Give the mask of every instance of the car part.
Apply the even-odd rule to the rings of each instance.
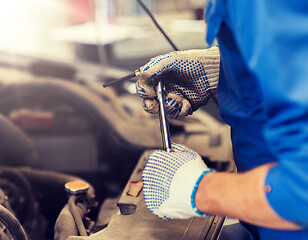
[[[66,183],[74,181],[85,182],[85,181],[77,177],[71,175],[44,170],[32,169],[28,167],[8,167],[0,166],[0,194],[0,199],[4,200],[0,204],[8,210],[3,211],[4,216],[0,214],[0,222],[3,222],[12,235],[19,233],[20,229],[15,229],[17,225],[16,221],[20,223],[26,234],[30,240],[42,240],[49,236],[48,230],[48,225],[54,225],[56,219],[53,219],[50,212],[56,212],[57,216],[61,209],[66,198],[66,196],[63,190]],[[94,188],[90,184],[86,183],[88,187],[83,199],[87,202],[87,209],[96,205]],[[68,220],[68,224],[61,224],[61,227],[65,229],[65,226],[71,227]],[[12,223],[13,220],[15,221],[13,227],[7,225]],[[72,202],[75,199],[71,199],[70,205],[75,206]],[[12,219],[12,214],[17,219]],[[1,216],[5,219],[2,221]],[[15,228],[14,232],[10,231]]]
[[[142,190],[142,179],[141,177],[142,171],[146,163],[147,156],[150,152],[145,152],[141,157],[124,190],[120,198],[109,202],[109,206],[103,205],[102,207],[96,223],[96,229],[104,229],[87,236],[81,236],[75,235],[65,236],[69,240],[118,240],[131,239],[142,240],[146,239],[153,240],[175,239],[204,240],[212,240],[217,239],[221,228],[224,221],[223,217],[214,216],[206,217],[198,217],[190,219],[180,220],[175,220],[167,221],[159,218],[148,211],[145,205]],[[65,238],[54,238],[57,240],[67,239]],[[104,209],[109,209],[109,217],[107,216],[108,212]]]
[[[0,164],[5,165],[16,166],[25,165],[33,167],[40,167],[40,162],[38,154],[34,144],[25,133],[18,128],[8,119],[4,116],[0,114]]]
[[[8,229],[13,240],[28,240],[27,236],[23,228],[19,222],[13,214],[7,209],[4,206],[0,205],[0,223],[1,223]]]

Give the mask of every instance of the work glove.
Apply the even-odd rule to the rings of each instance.
[[[195,203],[195,196],[199,183],[205,174],[211,171],[204,163],[200,156],[194,151],[185,147],[185,146],[172,143],[172,152],[168,152],[161,150],[152,152],[148,157],[148,161],[142,175],[143,181],[143,188],[145,203],[148,209],[153,213],[161,218],[169,220],[174,219],[190,218],[196,216],[203,216],[207,215],[197,210]]]
[[[143,107],[147,112],[155,114],[159,112],[159,106],[157,100],[155,99],[156,93],[151,80],[154,78],[164,76],[163,84],[164,84],[166,92],[166,111],[170,118],[179,119],[191,114],[201,106],[206,104],[211,97],[217,92],[217,87],[219,75],[220,57],[219,50],[216,46],[208,49],[198,50],[177,51],[158,56],[152,59],[145,65],[140,68],[137,74],[140,78],[136,84],[136,89],[139,96],[143,98]]]

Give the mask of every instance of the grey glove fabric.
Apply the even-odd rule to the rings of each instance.
[[[172,118],[179,119],[184,117],[196,110],[201,106],[206,104],[211,97],[217,92],[217,87],[219,75],[220,56],[218,47],[212,47],[212,48],[200,50],[193,50],[172,52],[167,54],[158,56],[152,59],[145,65],[141,67],[138,73],[140,78],[136,85],[137,94],[144,99],[143,104],[144,109],[150,113],[158,113],[159,108],[156,99],[156,93],[150,80],[157,77],[164,76],[164,83],[166,90],[166,106],[167,114]]]
[[[172,152],[168,152],[160,150],[152,152],[148,157],[148,162],[142,174],[143,180],[143,189],[146,206],[151,212],[164,219],[171,219],[190,218],[194,216],[204,216],[205,214],[201,212],[196,208],[194,199],[199,183],[205,174],[211,171],[204,163],[200,156],[194,151],[182,145],[172,143]]]

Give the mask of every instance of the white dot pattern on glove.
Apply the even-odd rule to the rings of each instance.
[[[155,151],[150,154],[148,158],[147,169],[146,167],[143,173],[143,182],[144,184],[143,189],[147,208],[152,212],[160,208],[164,201],[166,201],[169,197],[169,191],[172,179],[178,169],[184,164],[195,159],[198,155],[193,151],[180,145],[174,145],[173,143],[173,148],[177,150],[176,152],[168,153],[164,151]],[[166,216],[162,218],[168,219]]]

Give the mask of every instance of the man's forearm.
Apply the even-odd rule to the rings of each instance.
[[[207,173],[200,183],[195,198],[196,207],[201,211],[206,213],[236,218],[252,224],[270,228],[294,230],[301,229],[296,225],[286,221],[277,215],[268,203],[265,196],[264,180],[268,171],[273,164],[267,164],[254,169],[248,172],[239,174],[233,173]]]

